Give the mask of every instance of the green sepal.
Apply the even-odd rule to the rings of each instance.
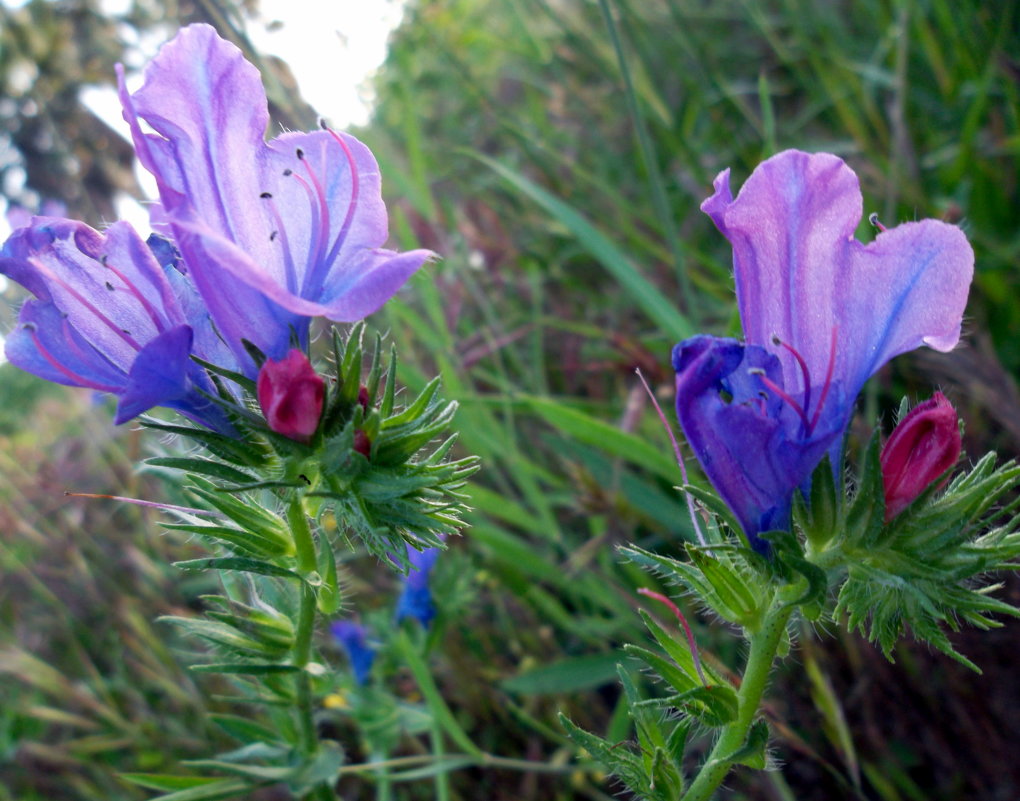
[[[701,684],[696,665],[687,643],[681,643],[679,639],[669,634],[643,609],[638,608],[638,613],[658,644],[663,648],[672,660],[690,679],[693,685]],[[710,683],[721,683],[721,678],[704,663],[702,669]]]
[[[805,505],[803,495],[798,491],[794,490],[794,518],[799,529],[803,531],[812,549],[819,551],[842,532],[842,504],[843,492],[837,492],[832,466],[827,453],[812,474],[809,503]]]
[[[269,576],[304,580],[302,576],[296,572],[265,561],[242,557],[210,557],[180,561],[172,563],[177,568],[187,570],[220,570],[246,572]]]
[[[222,622],[173,616],[161,616],[157,620],[175,624],[189,635],[204,639],[236,655],[248,658],[252,656],[264,658],[277,658],[286,655],[288,649],[243,632],[232,626]]]
[[[227,379],[233,382],[253,396],[257,393],[257,382],[238,372],[229,370],[220,366],[207,361],[192,354],[191,359],[201,366],[213,376]]]
[[[260,371],[262,367],[267,360],[266,354],[252,342],[245,338],[241,338],[241,345],[254,363],[257,371]],[[292,346],[296,346],[292,337]]]
[[[753,592],[762,584],[757,577],[741,574],[749,570],[745,565],[742,570],[737,567],[739,556],[731,559],[724,548],[719,546],[713,548],[720,556],[711,556],[694,546],[688,546],[688,554],[692,560],[691,564],[649,552],[635,546],[620,547],[621,554],[670,582],[682,584],[699,600],[727,621],[743,626],[756,617],[761,601]]]
[[[293,546],[290,534],[284,522],[276,515],[249,498],[242,500],[219,491],[215,484],[196,476],[191,476],[190,491],[203,500],[213,508],[223,513],[245,531],[252,532],[266,540],[279,542],[286,552],[290,552]]]
[[[765,719],[758,718],[752,725],[742,746],[727,756],[722,757],[719,761],[725,764],[739,764],[759,770],[765,769],[767,765],[767,749],[769,737],[769,729]]]
[[[662,698],[649,699],[639,703],[643,706],[655,707],[669,711],[681,709],[704,726],[716,728],[728,725],[737,719],[739,703],[736,692],[730,686],[722,685],[704,686],[700,685],[685,692]]]
[[[256,477],[221,462],[195,457],[154,457],[146,460],[145,464],[157,467],[166,467],[207,476],[239,484],[243,484],[257,481]]]
[[[229,463],[249,467],[260,467],[265,464],[269,455],[265,445],[231,437],[201,428],[170,424],[143,415],[139,420],[143,426],[173,434],[202,445],[211,453]]]
[[[783,576],[788,583],[782,590],[782,598],[787,606],[801,607],[802,613],[810,620],[817,620],[823,610],[828,593],[829,581],[825,571],[806,559],[802,544],[792,531],[773,530],[758,535],[772,544],[773,550],[773,558],[776,566],[782,569]],[[798,577],[804,581],[804,588],[800,590]]]
[[[194,523],[180,523],[160,522],[165,529],[184,531],[195,534],[212,543],[227,546],[240,554],[258,558],[271,558],[288,555],[294,550],[290,542],[282,542],[278,539],[267,539],[260,534],[228,526]]]
[[[717,493],[712,490],[689,484],[684,484],[678,489],[691,495],[717,518],[727,525],[733,532],[738,533],[745,542],[742,528],[731,510]]]
[[[317,570],[322,582],[316,589],[316,603],[318,611],[322,614],[328,616],[335,614],[342,604],[342,595],[339,583],[335,558],[333,549],[328,541],[322,541],[319,549]]]
[[[648,797],[648,782],[640,758],[626,744],[610,742],[577,726],[561,712],[558,719],[572,741],[586,751],[610,773],[618,779],[632,792],[641,797]]]
[[[871,436],[864,455],[862,473],[855,495],[848,508],[845,525],[846,540],[849,547],[865,549],[875,546],[881,538],[884,528],[885,503],[884,498],[884,489],[880,461],[880,442],[879,433],[877,429]]]

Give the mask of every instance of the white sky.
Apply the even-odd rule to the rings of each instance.
[[[333,126],[340,129],[367,123],[371,110],[372,96],[367,83],[386,57],[388,34],[402,21],[404,0],[260,0],[260,18],[249,22],[247,32],[259,52],[280,57],[288,63],[303,96]],[[128,129],[122,118],[115,91],[110,87],[84,89],[81,100],[123,136],[129,139]],[[116,203],[119,217],[133,223],[144,235],[149,229],[145,210],[130,197],[120,197]],[[140,40],[135,58],[127,59],[129,69],[150,59],[167,36]],[[102,5],[107,14],[124,14],[131,0],[105,0]],[[145,170],[137,169],[139,180],[148,195],[154,196],[156,186]],[[9,235],[4,201],[0,198],[0,243]],[[27,0],[0,0],[9,7],[21,5]],[[6,278],[0,275],[0,294],[6,286]],[[135,75],[133,84],[129,73],[129,85],[137,85],[141,75]]]

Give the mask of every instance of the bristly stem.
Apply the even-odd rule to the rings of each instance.
[[[319,741],[314,719],[311,677],[306,669],[311,660],[312,644],[316,614],[316,596],[311,584],[301,581],[299,607],[291,664],[300,669],[296,676],[297,715],[300,740],[299,746],[306,759],[313,760],[319,749]],[[287,506],[287,516],[295,546],[295,560],[298,571],[304,575],[315,570],[317,560],[315,546],[302,501],[300,496],[294,495]],[[328,784],[323,783],[314,789],[312,796],[317,801],[335,801],[336,795]]]
[[[708,801],[730,771],[732,764],[727,759],[744,745],[758,711],[778,649],[783,640],[793,607],[784,604],[770,610],[757,630],[751,632],[749,653],[738,695],[738,709],[737,718],[723,729],[717,741],[681,801]]]

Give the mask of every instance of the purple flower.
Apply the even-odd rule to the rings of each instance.
[[[193,352],[212,361],[223,357],[222,347],[201,304],[195,302],[194,289],[183,274],[172,267],[162,268],[153,251],[127,223],[115,223],[103,235],[82,223],[56,218],[34,217],[28,226],[17,229],[0,249],[0,272],[21,284],[35,296],[21,307],[18,327],[6,338],[5,353],[13,365],[53,382],[111,393],[118,396],[116,423],[121,423],[157,405],[171,408],[208,427],[229,433],[233,430],[222,411],[202,393],[214,394],[214,388],[206,375],[190,357]]]
[[[367,644],[367,631],[362,625],[349,621],[339,621],[333,623],[330,628],[333,635],[343,647],[347,655],[351,669],[358,684],[364,685],[367,681],[375,658],[375,649]]]
[[[682,428],[708,478],[733,511],[753,548],[765,553],[767,546],[756,534],[788,527],[793,490],[808,483],[810,474],[827,451],[838,471],[841,436],[852,415],[855,399],[866,380],[893,356],[923,345],[947,352],[957,343],[973,268],[973,251],[959,228],[930,219],[882,231],[868,246],[853,238],[863,210],[857,176],[835,155],[786,151],[760,164],[733,199],[726,170],[715,179],[715,193],[701,206],[733,245],[736,292],[746,342],[697,336],[674,347],[673,363],[677,373],[677,409]]]
[[[218,329],[250,376],[257,371],[240,340],[249,340],[271,358],[282,359],[290,348],[292,330],[303,347],[307,346],[309,317],[323,316],[335,321],[356,321],[375,311],[433,254],[422,249],[399,254],[382,248],[388,234],[377,163],[368,148],[351,136],[327,130],[286,133],[266,143],[264,135],[270,120],[259,73],[234,45],[218,37],[211,26],[198,24],[183,29],[148,66],[143,87],[129,94],[119,67],[120,96],[141,163],[156,177],[161,204],[153,212],[153,221],[175,241]],[[142,120],[156,133],[143,133]]]
[[[437,546],[419,550],[407,544],[407,555],[412,567],[403,582],[403,588],[397,604],[395,616],[397,622],[409,617],[419,621],[426,629],[435,617],[436,612],[433,598],[428,583],[429,576],[441,551]]]

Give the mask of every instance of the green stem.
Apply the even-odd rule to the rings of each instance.
[[[759,708],[779,646],[784,638],[786,627],[793,610],[792,606],[780,606],[769,611],[760,627],[750,635],[750,646],[748,658],[738,695],[738,717],[723,729],[719,738],[688,790],[682,797],[681,801],[708,801],[727,775],[732,765],[728,758],[744,745]]]
[[[306,668],[311,661],[312,641],[316,616],[316,595],[312,587],[303,580],[300,586],[300,599],[291,664],[300,669],[296,676],[297,711],[301,751],[310,762],[318,752],[319,744],[314,718],[311,677]],[[295,496],[288,505],[287,514],[295,546],[297,568],[300,573],[306,574],[316,570],[316,551],[308,521],[300,496]],[[336,796],[331,786],[323,782],[313,790],[312,797],[318,801],[335,801]]]

